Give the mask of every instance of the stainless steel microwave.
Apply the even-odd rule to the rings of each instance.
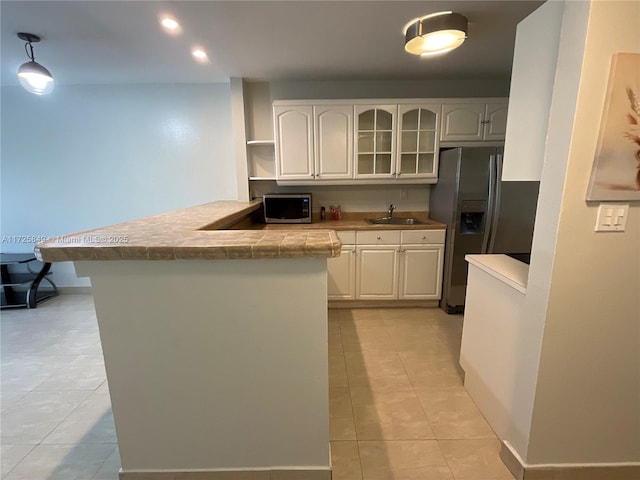
[[[311,207],[311,193],[301,194],[284,194],[270,193],[263,195],[263,202],[265,223],[311,223],[312,208]]]

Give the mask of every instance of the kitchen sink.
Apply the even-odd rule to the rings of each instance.
[[[416,218],[404,218],[396,217],[392,218],[386,217],[381,217],[379,218],[365,219],[368,224],[375,225],[421,225],[426,223]]]

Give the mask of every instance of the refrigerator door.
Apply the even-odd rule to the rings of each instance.
[[[503,162],[502,148],[499,148],[496,154],[491,157],[490,168],[490,177],[489,188],[490,202],[489,213],[487,221],[487,229],[485,235],[485,243],[483,247],[482,253],[491,253],[495,240],[495,234],[499,220],[501,199],[502,195],[502,160]]]
[[[430,217],[447,225],[447,238],[445,248],[443,291],[441,307],[448,312],[462,311],[465,299],[467,278],[467,266],[464,256],[470,253],[482,253],[483,246],[486,242],[485,233],[489,203],[489,193],[490,157],[496,154],[495,147],[461,147],[442,151],[440,158],[440,168],[438,184],[431,188],[430,205]]]
[[[500,199],[494,220],[488,253],[529,254],[531,250],[537,205],[539,186],[539,181],[502,181],[501,183]]]

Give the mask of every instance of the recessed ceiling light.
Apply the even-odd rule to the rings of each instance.
[[[182,30],[180,25],[174,18],[170,16],[165,15],[160,18],[160,23],[164,30],[171,34],[179,34]]]
[[[204,63],[208,62],[208,56],[205,50],[200,47],[194,47],[191,52],[193,57],[199,62]]]

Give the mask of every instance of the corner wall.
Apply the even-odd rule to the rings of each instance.
[[[640,52],[640,3],[621,1],[593,1],[589,13],[575,116],[573,121],[563,190],[550,194],[561,194],[561,205],[549,295],[527,457],[527,463],[591,463],[640,462],[640,217],[640,203],[631,203],[626,232],[594,232],[598,204],[586,204],[585,197],[594,158],[609,75],[611,56],[617,52]],[[572,42],[578,56],[581,43],[570,37],[570,21],[580,22],[582,14],[588,7],[580,2],[568,2],[567,28],[563,28],[565,36],[560,42]],[[565,153],[552,142],[550,133],[547,161],[563,163]],[[573,75],[570,62],[563,62],[561,46],[557,77]],[[543,182],[556,173],[546,165]],[[640,71],[634,88],[640,88]]]
[[[567,2],[564,12],[534,238],[524,321],[526,327],[518,346],[518,372],[514,395],[513,425],[508,440],[524,462],[530,466],[577,466],[640,463],[640,299],[640,204],[631,203],[626,232],[594,232],[598,204],[585,201],[606,94],[611,55],[617,52],[640,52],[640,3],[620,1],[595,1],[591,2]]]

